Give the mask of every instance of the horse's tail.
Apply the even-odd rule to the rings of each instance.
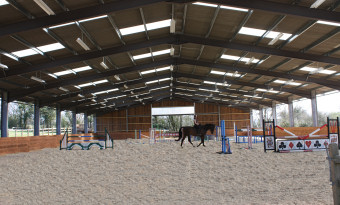
[[[174,141],[179,141],[182,137],[182,126],[179,130],[179,138],[176,140]]]

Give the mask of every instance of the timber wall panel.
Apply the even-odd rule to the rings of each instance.
[[[130,108],[128,108],[127,112],[124,110],[116,111],[97,117],[97,131],[101,133],[105,132],[105,126],[109,132],[117,136],[118,139],[134,138],[134,130],[138,130],[140,129],[144,132],[148,132],[151,127],[151,107],[167,107],[190,106],[195,106],[195,112],[198,116],[198,119],[201,124],[206,124],[211,123],[216,125],[220,125],[220,120],[225,120],[226,128],[232,129],[230,131],[231,134],[234,122],[235,122],[239,129],[246,128],[250,123],[250,117],[249,110],[243,110],[235,108],[220,106],[212,104],[196,103],[186,101],[176,100],[166,100],[158,102],[149,105],[141,106]],[[126,128],[126,123],[128,123],[128,134]]]
[[[12,137],[0,138],[0,155],[16,153],[21,152],[26,152],[43,149],[46,148],[56,148],[60,146],[60,140],[62,139],[63,135],[55,135],[51,136],[41,136],[19,137]]]

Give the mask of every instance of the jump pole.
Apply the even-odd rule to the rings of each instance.
[[[232,154],[230,147],[230,145],[229,138],[226,138],[225,133],[225,122],[223,119],[221,122],[221,128],[222,144],[222,151],[217,153],[224,154]]]

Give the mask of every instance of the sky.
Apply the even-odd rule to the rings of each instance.
[[[317,108],[319,112],[331,113],[332,112],[340,112],[340,92],[331,92],[334,94],[318,95],[317,96]],[[311,102],[308,98],[308,100],[303,100],[296,102],[294,102],[293,106],[300,106],[306,109],[308,113],[311,113]]]

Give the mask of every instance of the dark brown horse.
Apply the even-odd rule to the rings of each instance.
[[[188,141],[194,146],[192,142],[191,141],[191,136],[200,136],[201,140],[201,142],[197,147],[203,144],[204,147],[204,137],[209,129],[212,134],[213,134],[215,127],[215,125],[213,124],[204,124],[206,125],[202,125],[198,133],[197,130],[193,127],[181,127],[179,131],[179,137],[176,141],[182,140],[181,141],[181,148],[186,137],[188,137]]]

